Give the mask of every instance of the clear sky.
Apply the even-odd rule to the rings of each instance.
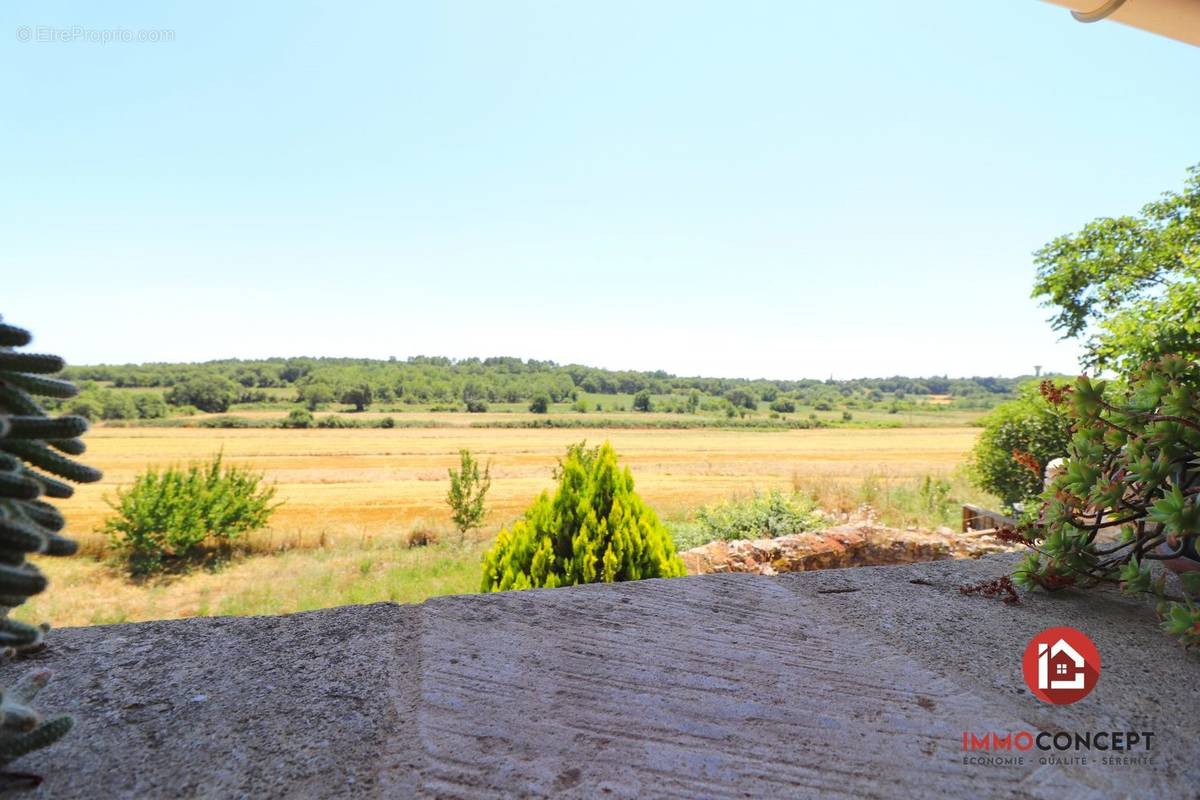
[[[1031,293],[1033,250],[1097,216],[1128,213],[1183,182],[1187,166],[1200,161],[1200,49],[1110,23],[1079,25],[1062,9],[1031,0],[891,2],[439,1],[378,3],[6,2],[0,10],[0,313],[35,331],[37,346],[82,363],[300,355],[509,355],[688,374],[783,377],[1010,374],[1077,369],[1077,347],[1057,340]],[[89,42],[112,30],[171,32],[172,41]],[[71,41],[37,41],[43,29],[67,30]]]

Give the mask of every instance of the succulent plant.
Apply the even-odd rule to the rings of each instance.
[[[58,499],[70,497],[75,489],[67,481],[83,483],[99,480],[101,473],[68,457],[84,453],[85,446],[79,437],[88,428],[86,420],[77,416],[49,417],[33,397],[68,398],[78,391],[72,383],[50,376],[64,369],[61,357],[16,351],[32,341],[29,331],[0,322],[0,652],[9,656],[41,650],[48,626],[34,626],[9,618],[9,611],[45,589],[47,580],[27,556],[36,553],[60,557],[76,552],[76,543],[60,534],[66,523],[61,513],[43,498]],[[55,742],[70,729],[73,720],[67,715],[44,720],[29,704],[51,675],[47,670],[36,670],[0,694],[0,767],[26,753]]]

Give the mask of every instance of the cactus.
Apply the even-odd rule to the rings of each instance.
[[[59,534],[66,522],[60,512],[41,498],[69,498],[74,490],[69,481],[83,483],[99,480],[101,473],[68,457],[85,452],[80,436],[87,430],[87,421],[77,416],[48,417],[32,395],[65,398],[76,394],[72,383],[47,375],[60,372],[65,364],[58,356],[16,352],[32,340],[28,331],[0,322],[0,651],[9,656],[43,649],[46,626],[32,626],[8,617],[8,611],[44,589],[47,581],[35,565],[26,561],[27,554],[70,555],[76,551],[76,543]],[[55,742],[72,727],[70,716],[58,716],[45,721],[28,705],[50,677],[48,670],[36,670],[0,694],[0,767],[29,752]]]

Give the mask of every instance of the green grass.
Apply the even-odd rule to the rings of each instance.
[[[931,529],[943,526],[958,530],[961,524],[961,508],[964,502],[997,509],[1000,503],[996,498],[974,487],[961,469],[949,474],[927,475],[917,479],[894,480],[883,474],[869,474],[856,484],[796,478],[793,482],[793,496],[811,503],[831,516],[826,525],[836,525],[840,515],[863,516],[864,507],[869,506],[880,523],[888,527],[903,528],[912,526]],[[703,545],[717,538],[711,524],[706,524],[698,514],[662,520],[680,551]],[[754,510],[755,497],[733,497],[726,505],[741,511]]]

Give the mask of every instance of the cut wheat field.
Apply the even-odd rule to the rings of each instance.
[[[493,464],[489,523],[496,526],[519,514],[538,493],[552,485],[552,470],[570,442],[609,440],[633,472],[639,491],[663,517],[682,515],[698,505],[756,489],[789,487],[798,481],[853,481],[869,473],[898,479],[950,471],[960,462],[979,431],[973,428],[855,430],[831,429],[772,432],[641,430],[376,429],[358,430],[223,430],[99,428],[89,433],[87,461],[105,471],[102,483],[83,487],[61,506],[85,552],[97,552],[105,539],[95,531],[109,511],[103,499],[148,466],[185,462],[222,453],[228,461],[258,469],[278,488],[277,500],[283,501],[264,536],[277,538],[281,546],[312,546],[333,540],[363,540],[396,535],[414,525],[446,518],[447,468],[456,466],[460,447]]]
[[[927,475],[946,476],[955,471],[977,436],[978,428],[821,429],[797,431],[480,429],[463,428],[334,430],[118,428],[101,426],[89,433],[86,460],[106,473],[102,483],[84,487],[62,504],[72,535],[82,543],[79,557],[39,560],[52,586],[17,612],[18,618],[64,626],[216,614],[284,613],[350,603],[382,601],[415,602],[435,595],[477,591],[480,553],[502,524],[510,522],[543,490],[553,486],[552,471],[569,443],[610,441],[634,475],[637,489],[665,520],[687,520],[700,505],[771,488],[800,488],[820,498],[837,497],[840,487],[860,486],[865,480],[900,483]],[[109,512],[104,500],[148,466],[207,459],[218,452],[228,461],[262,471],[282,502],[267,529],[250,535],[250,553],[215,572],[204,570],[145,583],[133,583],[105,560],[106,538],[97,530]],[[459,448],[467,448],[492,465],[493,486],[488,501],[490,512],[485,527],[462,543],[451,533],[445,500],[448,468],[457,465]],[[443,541],[431,547],[407,548],[406,537],[416,527],[434,529]]]

